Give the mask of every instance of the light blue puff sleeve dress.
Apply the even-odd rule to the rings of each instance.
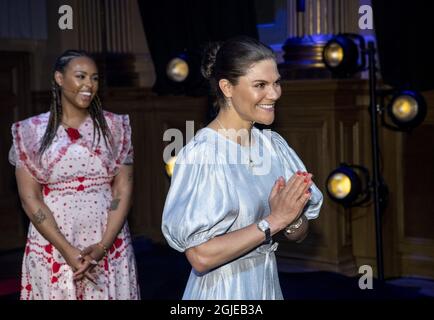
[[[244,147],[226,138],[210,128],[204,128],[179,152],[164,209],[162,221],[162,231],[170,246],[181,252],[201,244],[217,236],[240,229],[261,220],[270,214],[268,198],[275,181],[282,175],[287,181],[296,171],[307,171],[299,158],[280,135],[270,130],[261,131],[255,128],[252,131],[252,147]],[[241,299],[239,300],[283,299],[278,277],[275,254],[277,243],[261,245],[245,255],[205,273],[199,273],[193,269],[190,275],[183,297],[188,300],[205,299],[210,300]],[[312,196],[305,208],[304,213],[309,220],[317,217],[323,200],[322,195],[316,186],[312,185]]]

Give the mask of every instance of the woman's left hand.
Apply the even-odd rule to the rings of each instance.
[[[92,244],[81,251],[80,254],[84,262],[81,267],[74,272],[74,279],[79,278],[80,276],[88,271],[92,271],[95,266],[99,264],[97,263],[105,256],[105,252],[104,250],[100,245],[96,244]]]

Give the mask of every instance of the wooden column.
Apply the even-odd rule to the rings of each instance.
[[[296,12],[296,0],[287,0],[288,32],[288,37],[301,37],[309,35],[321,35],[334,34],[346,32],[358,33],[358,9],[360,5],[360,0],[305,0],[305,12]]]

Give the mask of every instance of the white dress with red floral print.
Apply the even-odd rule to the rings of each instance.
[[[24,167],[43,187],[43,200],[52,212],[61,232],[72,245],[80,250],[100,241],[106,228],[112,195],[111,185],[122,164],[132,164],[133,152],[131,141],[131,131],[128,115],[119,115],[104,111],[104,115],[113,137],[112,148],[107,147],[102,136],[98,143],[98,133],[93,141],[93,122],[90,116],[76,130],[67,130],[60,125],[53,141],[40,160],[37,153],[49,119],[49,112],[16,123],[12,125],[13,144],[9,157],[11,163],[18,167]],[[126,222],[106,257],[102,259],[93,271],[98,281],[96,285],[85,279],[77,282],[73,281],[73,272],[56,248],[52,245],[30,224],[23,262],[21,289],[21,299],[139,299],[136,264],[128,226]]]

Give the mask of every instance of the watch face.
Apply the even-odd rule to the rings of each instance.
[[[266,231],[264,230],[269,229],[269,224],[266,220],[262,220],[258,223],[258,227],[263,231]]]

